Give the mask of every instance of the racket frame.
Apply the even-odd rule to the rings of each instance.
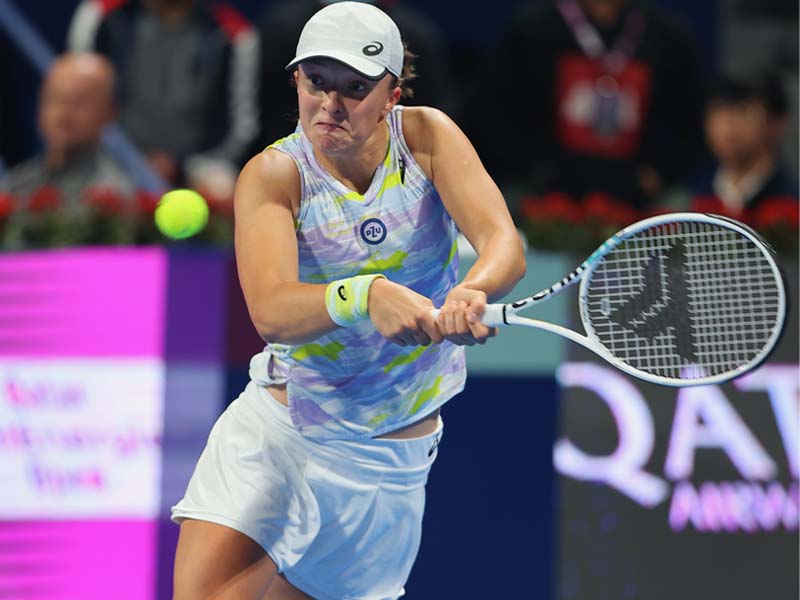
[[[774,251],[754,230],[732,219],[712,214],[686,212],[658,215],[642,220],[620,230],[602,244],[574,270],[557,283],[533,295],[510,303],[487,305],[482,322],[489,326],[518,325],[549,331],[562,336],[590,350],[624,372],[646,381],[673,387],[683,387],[718,384],[737,377],[754,369],[765,361],[774,349],[784,330],[787,300],[783,274],[775,259]],[[623,242],[643,230],[662,225],[690,222],[716,224],[733,230],[747,237],[759,248],[766,259],[778,284],[778,312],[779,320],[761,350],[753,359],[733,370],[711,376],[689,379],[681,379],[656,375],[642,371],[615,357],[600,341],[588,320],[586,304],[587,289],[593,272],[600,263],[600,259]],[[586,335],[556,324],[517,315],[521,311],[547,300],[560,293],[580,281],[579,296],[579,312]]]

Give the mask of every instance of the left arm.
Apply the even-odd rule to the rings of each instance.
[[[440,313],[439,323],[441,332],[453,342],[467,344],[485,341],[493,332],[479,322],[487,302],[501,297],[508,293],[525,273],[525,261],[522,245],[501,192],[486,171],[472,145],[455,123],[443,113],[435,109],[421,107],[404,109],[404,133],[415,158],[436,188],[448,212],[477,252],[478,259],[461,282],[449,293]]]

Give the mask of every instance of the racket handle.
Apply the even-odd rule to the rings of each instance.
[[[484,314],[481,320],[483,324],[489,327],[505,326],[503,315],[503,304],[487,304]],[[430,310],[434,318],[438,318],[440,310],[435,308]]]

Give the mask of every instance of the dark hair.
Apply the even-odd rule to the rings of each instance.
[[[417,77],[414,61],[418,56],[410,51],[404,41],[404,57],[403,66],[400,77],[393,76],[391,83],[392,88],[399,86],[402,91],[401,97],[410,98],[414,97],[414,90],[407,83]]]
[[[751,101],[759,101],[764,104],[769,114],[776,116],[785,116],[789,110],[788,101],[781,80],[775,73],[760,73],[752,76],[724,76],[719,78],[711,85],[707,98],[708,103],[730,104]]]

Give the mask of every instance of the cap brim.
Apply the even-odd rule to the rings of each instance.
[[[342,52],[335,50],[329,51],[316,51],[303,54],[297,56],[284,68],[288,70],[306,60],[317,58],[327,58],[338,62],[355,71],[364,77],[370,79],[381,79],[389,70],[383,66],[367,58]]]

